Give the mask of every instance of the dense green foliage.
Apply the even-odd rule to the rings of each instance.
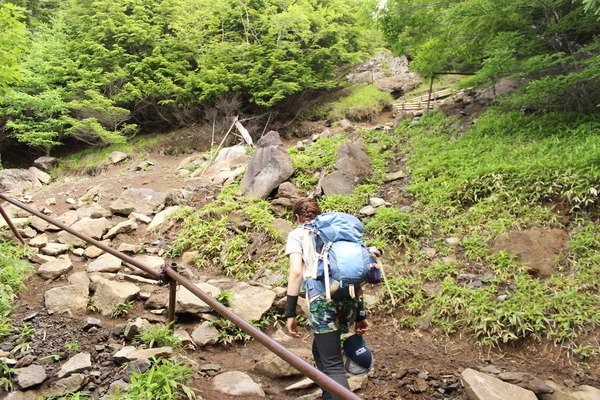
[[[391,46],[399,53],[408,54],[412,60],[410,67],[427,75],[435,71],[477,72],[477,76],[466,84],[492,84],[503,78],[524,78],[526,83],[520,90],[519,95],[506,101],[505,106],[512,108],[550,109],[588,111],[597,111],[597,105],[600,101],[600,87],[596,78],[599,70],[600,53],[598,45],[598,34],[600,30],[600,21],[597,14],[599,4],[595,1],[565,0],[537,1],[513,0],[494,1],[490,0],[476,0],[432,2],[425,0],[390,0],[385,3],[385,8],[377,11],[377,21]]]
[[[600,274],[600,254],[599,231],[594,219],[599,206],[598,193],[600,186],[598,121],[596,117],[567,114],[527,115],[490,110],[463,132],[455,130],[455,122],[439,113],[430,113],[416,125],[405,124],[398,128],[396,139],[404,144],[412,179],[408,189],[416,200],[413,210],[380,209],[366,228],[384,250],[403,249],[404,257],[393,261],[392,295],[401,303],[394,306],[388,292],[386,305],[407,326],[413,326],[427,317],[436,328],[448,333],[468,332],[484,343],[497,344],[530,337],[548,339],[564,345],[582,358],[600,354],[600,349],[588,338],[600,324],[597,299],[600,292],[596,277]],[[517,257],[504,251],[491,252],[488,243],[499,235],[514,229],[526,229],[533,227],[560,227],[571,232],[568,249],[554,261],[559,272],[545,279],[533,277],[524,265],[516,261]],[[559,222],[553,207],[566,207],[574,220],[566,226]],[[469,286],[461,274],[481,276],[482,286]],[[460,247],[450,248],[443,239],[450,236],[460,238]],[[432,259],[422,251],[424,246],[433,246],[439,257]],[[426,292],[424,288],[432,284],[438,289]],[[422,267],[417,270],[413,266],[418,262]]]
[[[13,80],[4,80],[4,84],[13,84],[11,92],[0,98],[0,131],[5,141],[20,142],[46,153],[70,137],[92,145],[123,142],[141,128],[181,126],[247,112],[258,112],[275,107],[294,96],[338,87],[340,75],[346,67],[366,56],[373,42],[366,40],[368,30],[358,22],[360,2],[355,0],[299,1],[241,1],[133,0],[119,3],[109,0],[88,1],[72,0],[58,5],[48,1],[46,9],[37,3],[23,5],[30,9],[31,51],[21,60],[23,81],[16,87]],[[16,59],[17,30],[15,25],[15,38],[6,49]],[[15,16],[0,14],[1,20],[15,21]]]
[[[19,82],[21,77],[20,75],[18,61],[20,55],[25,49],[27,31],[23,22],[21,22],[22,16],[20,12],[23,10],[11,4],[0,4],[0,31],[2,34],[0,37],[0,94],[6,93],[9,87]]]

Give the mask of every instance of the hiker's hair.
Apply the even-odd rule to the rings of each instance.
[[[322,213],[321,209],[315,200],[311,198],[302,198],[296,202],[293,211],[294,216],[298,216],[301,223],[312,221],[318,215]]]

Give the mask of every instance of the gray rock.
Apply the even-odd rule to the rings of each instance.
[[[68,394],[78,392],[88,381],[87,375],[75,373],[65,378],[60,379],[54,383],[54,385],[48,390],[47,395],[52,396],[58,397],[68,395]]]
[[[445,239],[446,244],[451,247],[457,247],[460,243],[460,239],[455,237],[450,237]]]
[[[246,155],[246,150],[245,146],[241,145],[237,145],[230,147],[221,149],[218,154],[214,161],[218,162],[224,160],[230,160],[238,158]]]
[[[536,395],[532,392],[514,385],[509,384],[489,375],[470,369],[466,369],[461,373],[461,378],[468,400],[512,400],[516,399],[523,400],[537,400]]]
[[[377,212],[377,208],[372,206],[373,205],[370,205],[363,207],[359,210],[359,214],[365,216],[373,216]]]
[[[135,336],[140,334],[147,330],[150,326],[150,322],[146,319],[137,317],[134,321],[128,322],[125,327],[123,331],[123,336],[124,334],[125,339],[132,340]]]
[[[216,344],[218,340],[219,335],[219,331],[208,321],[204,321],[199,325],[195,328],[191,335],[193,342],[198,346],[203,346]]]
[[[0,171],[0,191],[4,192],[15,191],[24,191],[41,186],[39,179],[30,171],[22,169],[5,169]]]
[[[37,230],[39,232],[44,232],[50,229],[50,225],[48,222],[37,216],[32,216],[30,219],[30,226]]]
[[[67,245],[60,243],[48,243],[48,244],[39,250],[43,254],[51,256],[58,256],[58,255],[66,253],[69,249],[68,245]]]
[[[165,222],[167,221],[171,214],[173,214],[178,208],[177,206],[173,206],[167,208],[161,212],[157,213],[148,226],[148,230],[152,230],[157,228]]]
[[[95,219],[87,217],[84,217],[72,225],[71,228],[81,233],[94,239],[100,239],[107,229],[108,221],[104,218],[99,218]],[[83,240],[65,231],[60,231],[57,236],[60,242],[71,246],[82,247],[86,246],[86,242]]]
[[[110,210],[114,213],[128,215],[133,212],[148,214],[152,213],[165,203],[166,193],[157,192],[151,189],[140,189],[130,188],[123,192],[118,199],[117,199],[110,204]]]
[[[72,210],[66,212],[60,216],[56,218],[57,221],[62,223],[63,224],[68,226],[72,226],[73,224],[79,220],[79,216],[77,212],[78,211]]]
[[[78,353],[72,357],[66,362],[61,367],[58,373],[58,378],[63,378],[77,373],[84,372],[90,370],[92,366],[91,357],[90,353]]]
[[[129,361],[129,355],[135,352],[136,348],[133,346],[124,346],[112,355],[113,360],[117,363],[121,364]]]
[[[57,166],[58,166],[59,162],[58,158],[52,157],[40,157],[35,160],[34,161],[34,165],[39,168],[45,171],[48,171]]]
[[[273,353],[269,353],[258,361],[254,367],[255,371],[273,379],[288,377],[298,376],[302,374],[295,368],[278,356]],[[308,349],[289,349],[292,351],[303,359],[307,361],[311,359],[312,355],[311,351]]]
[[[276,295],[274,291],[261,286],[252,286],[244,282],[240,282],[235,284],[232,290],[233,294],[231,301],[231,310],[247,321],[259,321],[265,313],[271,308],[275,299]]]
[[[45,172],[35,167],[31,167],[27,170],[31,173],[43,184],[47,184],[51,182],[51,176]]]
[[[505,373],[500,373],[497,377],[503,381],[510,383],[531,391],[538,395],[552,393],[554,392],[554,389],[547,385],[540,379],[528,373],[514,372],[503,372]]]
[[[100,196],[101,191],[101,187],[99,186],[94,186],[89,188],[88,188],[85,194],[78,199],[79,203],[90,203],[98,200]]]
[[[336,195],[351,195],[355,187],[373,174],[370,158],[361,142],[353,143],[346,142],[339,146],[334,172],[322,178],[319,184],[326,196]]]
[[[82,255],[87,258],[89,259],[93,259],[98,257],[104,254],[104,250],[103,250],[98,247],[94,245],[90,245],[84,250]],[[101,241],[105,244],[109,245],[111,243],[108,241]]]
[[[121,269],[122,261],[117,257],[111,254],[106,253],[90,263],[86,268],[87,273],[100,272],[117,272]]]
[[[149,360],[142,359],[138,359],[128,363],[128,364],[124,372],[124,381],[130,382],[132,374],[142,374],[146,372],[150,369],[152,364]]]
[[[369,199],[369,204],[373,207],[377,208],[386,206],[386,202],[384,199],[376,197],[374,197]]]
[[[113,151],[109,156],[113,164],[117,164],[129,158],[129,155],[125,153],[117,151]]]
[[[52,288],[45,292],[44,298],[45,300],[45,307],[51,312],[58,313],[68,311],[74,314],[84,313],[86,311],[88,303],[89,287],[86,285],[77,284],[73,285],[70,285]]]
[[[135,284],[127,282],[118,282],[101,279],[96,286],[96,291],[93,298],[95,304],[103,315],[111,315],[117,305],[131,300],[139,293],[140,289]]]
[[[294,169],[291,158],[284,148],[278,132],[274,131],[270,131],[258,141],[256,149],[248,165],[247,170],[240,183],[243,193],[247,196],[258,197],[264,199],[283,182],[293,175]]]
[[[402,171],[401,170],[396,172],[386,174],[385,179],[386,182],[388,182],[401,179],[408,177],[408,175]]]
[[[46,246],[48,242],[48,237],[45,233],[36,236],[30,240],[29,241],[29,246],[39,248]]]
[[[83,326],[82,327],[84,331],[88,331],[90,328],[94,327],[101,328],[103,324],[102,325],[102,321],[96,318],[91,317],[87,317],[83,322]]]
[[[73,267],[71,259],[66,255],[65,255],[43,264],[38,268],[37,273],[41,278],[45,279],[49,279],[53,280],[69,272]]]
[[[150,268],[154,270],[159,271],[165,266],[166,262],[164,258],[154,255],[142,254],[144,255],[137,255],[133,258]],[[133,274],[150,277],[146,272],[136,267],[127,266],[132,270]]]
[[[151,221],[152,223],[152,218],[144,214],[139,213],[135,212],[133,212],[130,214],[130,218],[132,218],[137,222],[139,223],[150,224]]]
[[[5,394],[6,397],[3,397],[3,400],[39,400],[40,392],[39,394],[38,390],[33,390],[29,389],[29,390],[22,392],[24,391],[15,391]]]
[[[569,389],[552,381],[547,380],[544,383],[553,389],[554,393],[541,394],[539,397],[540,400],[600,400],[600,389],[585,385],[580,386]]]
[[[230,371],[217,375],[213,380],[213,387],[218,391],[225,394],[233,396],[254,396],[265,397],[265,394],[261,387],[246,374],[238,371]]]
[[[176,313],[189,313],[198,314],[212,311],[211,307],[192,293],[186,288],[182,286],[178,286],[177,292]],[[216,297],[221,291],[219,288],[204,282],[195,282],[195,284],[199,289],[213,297]]]
[[[138,228],[138,224],[133,220],[127,220],[117,224],[117,225],[112,228],[104,235],[103,239],[112,239],[119,234],[132,232]]]
[[[16,384],[22,389],[28,389],[39,385],[44,382],[47,378],[46,372],[44,367],[40,365],[31,365],[24,368],[17,368],[15,372],[16,376]]]
[[[126,355],[127,361],[144,360],[148,361],[154,358],[170,358],[173,354],[173,348],[166,346],[164,347],[147,349],[135,350]]]

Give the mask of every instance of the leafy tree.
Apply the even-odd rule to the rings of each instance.
[[[23,16],[21,13],[22,9],[10,3],[0,4],[0,94],[8,92],[10,86],[17,83],[22,79],[19,70],[19,57],[26,49],[26,43],[27,31],[23,22],[21,22]]]
[[[589,78],[598,72],[598,48],[595,44],[600,27],[600,22],[594,12],[596,1],[566,0],[474,0],[439,2],[429,2],[425,0],[389,0],[383,9],[378,11],[377,21],[388,41],[397,51],[408,54],[411,60],[411,68],[427,75],[435,71],[453,70],[464,71],[478,71],[479,75],[469,84],[492,84],[503,78],[524,78],[528,83],[519,94],[521,100],[511,103],[510,107],[526,108],[534,107],[561,109],[595,110],[600,98],[597,80]]]
[[[137,129],[133,121],[143,129],[185,125],[201,121],[209,110],[228,104],[237,109],[224,113],[264,112],[306,92],[331,89],[341,85],[339,78],[348,66],[366,56],[375,43],[369,29],[360,24],[364,17],[359,0],[202,0],[128,0],[117,2],[110,0],[70,0],[62,3],[57,0],[17,0],[28,9],[29,23],[34,27],[30,51],[23,60],[23,82],[15,89],[20,100],[15,103],[0,96],[0,127],[3,131],[3,138],[38,147],[46,152],[70,135],[89,144],[98,145],[123,140]]]

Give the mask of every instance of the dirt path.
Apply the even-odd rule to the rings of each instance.
[[[398,327],[393,316],[380,313],[371,313],[371,329],[366,338],[375,355],[376,364],[364,388],[358,392],[363,399],[464,399],[465,395],[459,382],[460,373],[466,368],[493,368],[505,372],[528,372],[543,380],[549,379],[561,384],[588,384],[600,388],[600,375],[598,364],[578,364],[571,359],[565,349],[531,342],[522,343],[500,349],[478,346],[467,337],[443,337],[428,329],[405,330]],[[93,177],[75,177],[63,179],[35,193],[32,203],[35,207],[43,206],[48,198],[55,198],[54,216],[60,215],[69,209],[67,197],[79,198],[91,186],[101,185],[105,193],[99,204],[106,206],[127,187],[136,188],[145,187],[164,192],[183,186],[185,179],[175,173],[175,169],[187,155],[174,157],[151,153],[145,159],[153,162],[155,166],[147,171],[136,171],[135,166],[140,160],[133,160],[124,165],[110,165],[101,176]],[[100,332],[93,334],[81,331],[81,322],[84,316],[47,315],[43,309],[43,293],[50,287],[64,282],[45,282],[35,276],[27,282],[27,289],[21,293],[13,317],[18,324],[25,322],[36,325],[43,334],[43,343],[37,343],[50,353],[64,351],[65,340],[78,343],[81,351],[95,351],[98,345],[110,342],[105,336],[116,325],[146,313],[138,304],[126,319],[102,318],[104,325]],[[292,399],[315,390],[311,389],[290,394],[284,393],[283,388],[297,379],[273,381],[255,372],[253,367],[268,351],[255,341],[243,344],[237,343],[227,346],[220,345],[186,352],[186,356],[198,364],[194,385],[205,400],[217,400],[230,398],[212,389],[211,377],[198,370],[205,364],[219,364],[223,371],[235,370],[247,372],[254,380],[262,385],[269,399]],[[151,241],[156,238],[128,235],[122,241],[141,243]],[[289,345],[310,348],[310,336],[307,331],[301,340]],[[84,269],[84,258],[75,260],[76,268]],[[191,326],[195,321],[178,321],[183,326]],[[275,334],[274,328],[268,328],[266,333]],[[99,318],[98,314],[89,313],[91,317]],[[33,320],[27,318],[35,313]],[[115,370],[113,378],[120,372]]]

